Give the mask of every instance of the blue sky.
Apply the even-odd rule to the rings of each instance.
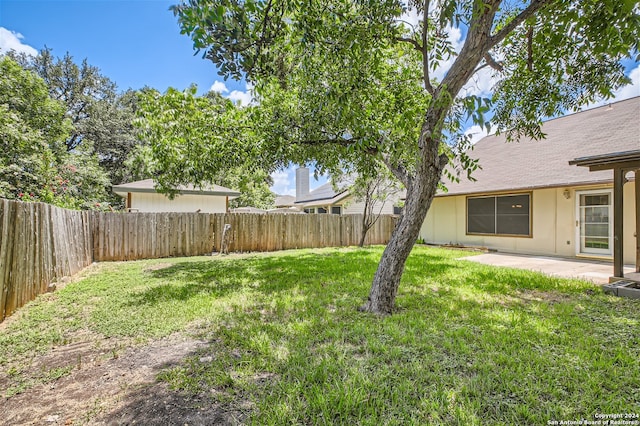
[[[117,83],[120,90],[139,89],[146,85],[164,91],[170,86],[183,90],[193,83],[198,85],[200,92],[207,91],[217,79],[222,81],[214,64],[196,55],[189,37],[180,33],[177,21],[168,7],[176,2],[160,0],[111,1],[95,0],[1,0],[0,5],[0,26],[23,36],[19,42],[39,50],[46,46],[52,49],[55,56],[63,56],[67,51],[79,62],[86,57],[90,64],[98,67],[104,75]],[[227,81],[228,90],[245,90],[244,83]]]
[[[179,1],[151,0],[0,0],[0,51],[12,49],[34,53],[45,47],[51,48],[55,56],[64,56],[68,51],[78,63],[86,58],[90,64],[99,68],[103,74],[116,83],[121,91],[149,86],[164,92],[169,86],[183,90],[193,83],[197,85],[200,93],[214,89],[234,100],[246,104],[251,100],[245,83],[231,80],[224,81],[213,64],[194,51],[189,36],[180,34],[177,20],[168,8]],[[294,194],[295,185],[293,168],[273,174],[274,192],[282,194]],[[628,73],[635,83],[618,91],[616,100],[640,95],[640,66],[630,60],[627,65]],[[488,96],[492,81],[490,75],[479,75],[465,87],[468,91]],[[457,50],[462,46],[464,33],[453,29],[450,34],[452,44]],[[476,141],[484,135],[483,131],[472,126],[468,130]],[[317,181],[311,180],[312,189],[327,181],[324,177]],[[444,74],[448,68],[446,63],[438,72]],[[413,21],[416,17],[407,15],[406,20]]]
[[[164,92],[169,86],[183,90],[192,84],[197,84],[199,93],[204,93],[213,88],[234,100],[246,104],[251,100],[245,83],[232,80],[225,81],[217,72],[217,68],[200,54],[195,55],[190,38],[180,33],[178,24],[169,7],[178,1],[148,0],[0,0],[0,50],[14,49],[34,54],[45,47],[50,48],[55,56],[64,56],[68,51],[78,63],[86,58],[90,64],[99,68],[103,74],[116,83],[120,91],[148,86]],[[293,194],[295,190],[294,169],[274,173],[274,192]],[[326,177],[316,181],[311,177],[311,189],[326,182]]]

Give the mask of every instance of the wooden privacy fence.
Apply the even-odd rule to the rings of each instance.
[[[90,216],[90,212],[71,211],[55,207],[42,203],[26,203],[9,201],[0,199],[0,281],[1,285],[0,300],[0,321],[11,314],[17,309],[40,294],[46,292],[50,284],[63,277],[72,275],[92,263],[92,250]]]
[[[0,322],[20,307],[48,289],[50,284],[66,276],[70,276],[96,261],[132,260],[153,258],[202,255],[220,250],[223,226],[231,224],[230,252],[271,251],[300,248],[313,248],[357,245],[361,237],[362,215],[243,214],[161,213],[108,213],[72,211],[40,203],[25,203],[0,199]],[[397,221],[393,216],[381,216],[367,234],[365,244],[386,244]]]
[[[252,214],[238,213],[224,214],[172,213],[93,213],[93,260],[98,261],[131,260],[166,257],[204,255],[220,249],[224,224],[231,224],[231,237],[229,252],[271,251],[300,248],[313,248],[358,245],[362,234],[361,225],[362,215],[350,215]],[[367,234],[365,244],[386,244],[397,221],[393,216],[381,216]]]

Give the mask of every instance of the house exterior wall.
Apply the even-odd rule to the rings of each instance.
[[[190,194],[178,195],[172,200],[162,194],[156,193],[131,193],[131,208],[140,212],[195,212],[198,210],[203,213],[226,213],[226,196],[198,195]]]
[[[373,212],[375,214],[381,213],[379,214],[389,215],[394,214],[394,206],[398,201],[398,196],[392,193],[384,202],[376,201],[374,205]],[[365,207],[365,201],[355,201],[354,196],[350,196],[340,203],[343,207],[343,214],[363,214]]]
[[[589,190],[611,189],[612,185],[551,188],[529,191],[531,198],[531,237],[520,237],[477,235],[467,235],[466,230],[466,195],[435,197],[419,234],[427,243],[442,244],[455,244],[486,247],[500,251],[516,253],[570,257],[582,257],[577,252],[578,237],[577,232],[577,214],[576,191]],[[628,182],[624,187],[624,248],[624,263],[635,264],[635,205],[634,182]],[[564,194],[565,190],[570,191],[568,200]],[[524,191],[515,191],[508,194],[522,193]]]

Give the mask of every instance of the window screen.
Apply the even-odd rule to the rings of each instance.
[[[529,194],[523,195],[505,196],[497,197],[496,201],[497,205],[497,213],[496,224],[497,228],[496,233],[499,234],[524,235],[529,235]]]
[[[327,212],[327,210],[325,208],[319,207],[317,209],[317,213],[322,214],[328,213]]]
[[[520,194],[516,195],[469,198],[467,200],[467,232],[471,234],[520,235],[530,236],[530,194]]]
[[[467,216],[468,224],[467,228],[468,233],[495,234],[495,197],[484,197],[482,198],[470,198],[467,200],[468,206],[467,210],[468,218]]]
[[[341,207],[339,206],[332,206],[331,209],[331,213],[334,214],[340,215],[341,213]]]

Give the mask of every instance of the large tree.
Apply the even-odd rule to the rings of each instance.
[[[50,97],[45,82],[33,72],[25,70],[10,57],[0,57],[0,196],[4,198],[43,201],[66,207],[77,208],[88,208],[103,200],[106,194],[104,190],[107,182],[97,163],[96,157],[80,149],[68,153],[65,142],[72,129],[69,119],[65,117],[65,108],[62,103]]]
[[[79,65],[68,52],[62,58],[54,56],[50,49],[42,49],[37,56],[13,53],[9,55],[26,69],[34,72],[44,80],[52,98],[61,102],[66,107],[66,116],[72,124],[72,129],[65,141],[67,151],[80,150],[96,155],[100,165],[109,175],[111,184],[119,184],[131,179],[131,170],[128,169],[126,161],[133,150],[140,143],[134,123],[138,92],[130,90],[119,94],[115,83],[101,73],[99,68],[89,64],[86,58]]]
[[[247,130],[247,111],[215,92],[210,92],[202,96],[197,96],[197,87],[193,86],[183,92],[171,87],[163,94],[151,89],[143,91],[139,98],[138,118],[136,122],[144,139],[148,144],[140,146],[132,160],[140,178],[154,178],[158,190],[174,196],[176,187],[183,183],[192,182],[199,184],[214,183],[241,191],[241,196],[231,201],[230,207],[251,206],[261,208],[273,208],[275,195],[268,189],[272,181],[267,171],[255,162],[246,163],[241,159],[251,157],[250,153],[229,142],[241,137],[248,148],[252,137]]]
[[[259,162],[276,167],[292,162],[316,162],[320,170],[335,170],[347,167],[370,170],[368,158],[383,162],[406,187],[407,195],[403,214],[381,258],[364,310],[383,314],[391,312],[405,264],[445,170],[451,178],[457,178],[456,170],[471,170],[478,165],[466,155],[469,142],[463,131],[467,121],[486,128],[486,113],[493,112],[492,125],[513,139],[523,136],[541,138],[540,120],[577,108],[602,96],[611,96],[612,90],[627,82],[620,60],[637,53],[640,28],[637,0],[431,0],[403,2],[399,0],[329,0],[301,2],[294,0],[189,0],[173,8],[183,30],[226,77],[245,79],[254,85],[258,104],[253,110],[252,132],[259,135],[259,148],[253,141],[251,150],[238,138],[237,155],[258,153]],[[494,81],[491,99],[474,94],[469,85],[479,74]],[[224,150],[224,144],[213,144],[208,151]],[[224,163],[213,161],[211,167],[222,167]]]

